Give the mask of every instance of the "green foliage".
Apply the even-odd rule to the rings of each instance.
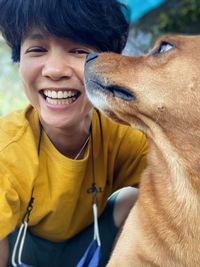
[[[161,12],[159,18],[159,28],[161,32],[183,33],[199,33],[200,19],[200,1],[198,0],[180,0],[178,1],[167,1],[167,3],[165,11]]]
[[[27,101],[24,95],[22,87],[19,80],[18,73],[18,66],[12,63],[10,57],[10,51],[1,38],[0,40],[0,64],[1,68],[0,75],[0,115],[4,115],[10,112],[11,111],[24,107],[27,102]]]

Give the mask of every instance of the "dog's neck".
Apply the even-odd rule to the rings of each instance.
[[[194,176],[199,176],[199,184],[200,182],[200,151],[199,153],[200,147],[200,124],[193,125],[189,125],[184,129],[182,124],[182,127],[174,126],[175,123],[173,121],[172,125],[168,124],[164,127],[159,124],[150,118],[144,115],[138,115],[139,119],[142,121],[144,126],[143,129],[146,134],[150,144],[152,145],[162,153],[164,157],[166,162],[171,158],[178,160],[180,165],[183,165],[185,170],[187,170],[191,173],[192,172]],[[134,123],[132,126],[134,127]]]
[[[200,131],[194,131],[190,129],[184,131],[180,131],[175,128],[167,130],[168,129],[162,129],[157,124],[154,128],[149,131],[147,135],[148,137],[149,143],[151,143],[162,153],[165,158],[165,161],[170,163],[170,160],[173,159],[172,164],[178,163],[183,168],[185,172],[190,172],[194,176],[199,176],[199,185],[200,183],[200,155],[199,151],[200,147]]]
[[[200,172],[198,172],[199,166],[196,164],[200,162],[200,153],[197,154],[198,147],[193,147],[197,145],[196,140],[189,142],[187,147],[181,144],[182,140],[188,140],[183,136],[179,136],[180,139],[175,139],[171,136],[167,134],[156,124],[151,126],[151,130],[147,131],[147,137],[149,145],[149,151],[148,160],[149,166],[144,173],[141,183],[141,188],[139,198],[139,204],[144,208],[153,208],[149,212],[154,213],[155,217],[160,215],[160,219],[164,224],[167,216],[169,223],[181,225],[181,230],[180,234],[186,238],[188,232],[196,233],[194,234],[200,238],[199,225],[195,222],[199,221],[200,201],[198,194],[200,190]],[[186,159],[189,154],[188,149],[193,149],[190,153],[190,159]],[[157,206],[156,198],[160,205]],[[142,186],[142,184],[146,184],[146,186]],[[162,211],[160,210],[162,206]]]
[[[191,199],[195,197],[197,191],[200,191],[200,155],[199,151],[200,145],[200,131],[198,128],[186,131],[182,131],[176,132],[176,128],[172,128],[168,130],[161,128],[161,126],[147,117],[141,119],[145,122],[146,127],[145,130],[149,145],[149,165],[150,167],[148,171],[155,181],[159,184],[159,180],[162,187],[166,185],[166,180],[170,188],[163,188],[163,195],[169,189],[167,198],[168,196],[170,199],[170,194],[176,194],[180,201],[180,196],[183,196],[182,203],[186,202],[191,203]]]

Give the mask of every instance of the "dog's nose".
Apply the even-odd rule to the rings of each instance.
[[[87,63],[92,60],[93,60],[98,57],[98,55],[93,53],[91,53],[87,55],[86,59],[86,63]]]

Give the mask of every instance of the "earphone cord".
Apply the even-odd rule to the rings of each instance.
[[[101,193],[102,192],[102,188],[101,187],[97,188],[95,178],[95,174],[94,157],[94,146],[93,137],[92,124],[91,126],[91,148],[92,166],[92,185],[87,191],[87,192],[92,194],[93,202],[92,206],[93,210],[94,228],[94,234],[93,239],[96,240],[99,247],[101,246],[100,233],[99,234],[98,217],[98,204],[97,193]],[[100,118],[100,133],[102,133],[102,129],[101,120]],[[99,116],[99,113],[98,114]]]

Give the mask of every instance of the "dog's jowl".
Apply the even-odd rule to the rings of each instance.
[[[132,209],[127,219],[114,249],[108,267],[138,267],[149,266],[172,267],[200,267],[200,261],[200,36],[186,36],[168,35],[158,39],[153,48],[148,54],[141,57],[129,57],[111,53],[102,53],[88,58],[85,68],[85,83],[88,96],[92,103],[100,110],[116,121],[136,127],[145,132],[147,136],[149,145],[148,166],[142,175],[138,201]]]

